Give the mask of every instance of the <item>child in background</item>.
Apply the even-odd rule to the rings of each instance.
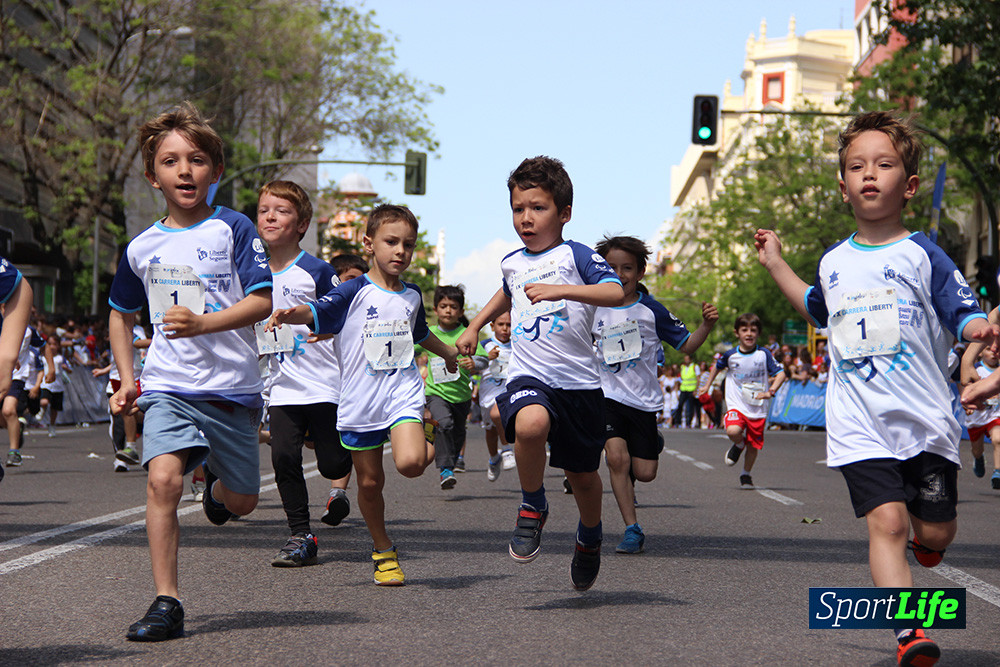
[[[46,379],[52,376],[53,380],[43,380],[41,391],[41,406],[42,410],[48,409],[48,437],[55,437],[55,427],[58,413],[62,411],[65,391],[65,382],[69,380],[67,374],[73,371],[63,355],[59,337],[54,335],[48,338],[44,359]]]
[[[506,256],[501,263],[504,284],[477,315],[457,343],[460,353],[471,354],[477,349],[479,329],[513,307],[512,353],[506,391],[496,399],[508,441],[514,441],[522,497],[515,529],[508,548],[511,557],[524,564],[535,559],[540,551],[541,532],[549,511],[543,483],[548,441],[550,466],[564,469],[580,514],[570,571],[573,588],[587,591],[595,582],[600,568],[602,484],[598,469],[604,445],[604,408],[597,361],[593,352],[592,328],[596,306],[620,306],[623,296],[621,282],[602,257],[584,245],[563,240],[563,228],[572,216],[573,185],[561,162],[544,156],[524,160],[507,179],[514,228],[525,247]]]
[[[643,550],[645,536],[637,520],[633,480],[649,482],[656,478],[659,457],[664,445],[656,424],[656,412],[663,405],[656,375],[658,353],[662,353],[661,340],[686,354],[693,354],[703,343],[718,319],[718,311],[713,304],[702,303],[702,321],[693,334],[672,314],[641,287],[650,250],[642,240],[627,236],[604,237],[595,248],[620,279],[625,294],[623,306],[596,308],[594,328],[606,419],[605,454],[613,491],[625,525],[624,537],[616,549],[618,553],[636,554]]]
[[[786,378],[785,371],[777,364],[768,348],[757,345],[761,325],[759,317],[752,313],[744,313],[735,320],[734,331],[740,344],[721,355],[714,366],[708,379],[702,387],[709,392],[719,370],[727,370],[726,390],[725,395],[727,410],[724,420],[726,434],[733,443],[725,456],[726,465],[731,466],[735,465],[745,449],[744,467],[739,477],[740,488],[753,489],[754,485],[750,474],[758,454],[762,447],[769,402]]]
[[[491,322],[492,337],[482,342],[482,348],[486,353],[489,365],[482,373],[479,390],[479,403],[483,417],[482,420],[489,457],[487,475],[489,481],[495,481],[503,470],[515,467],[515,459],[513,451],[507,441],[503,430],[496,399],[505,390],[509,363],[511,354],[511,317],[509,312],[503,312]],[[498,439],[502,444],[502,449],[498,450]]]
[[[401,281],[401,275],[410,264],[417,239],[418,221],[405,206],[383,205],[376,207],[369,216],[363,241],[366,252],[374,259],[369,273],[341,284],[315,302],[273,312],[268,328],[285,324],[308,324],[315,333],[332,333],[341,371],[341,402],[338,408],[337,425],[343,446],[351,451],[358,484],[358,504],[373,541],[371,556],[374,567],[374,583],[385,586],[404,585],[405,579],[395,545],[386,532],[385,517],[383,447],[391,441],[393,460],[399,473],[411,478],[419,476],[434,457],[433,446],[426,444],[422,420],[424,405],[423,383],[414,358],[414,341],[443,358],[450,373],[458,370],[456,349],[441,342],[427,328],[420,289],[415,285]]]
[[[969,433],[973,458],[973,471],[976,477],[984,477],[986,471],[984,453],[984,436],[989,435],[992,444],[994,469],[990,480],[993,489],[1000,489],[1000,408],[997,397],[985,400],[985,406],[966,415],[966,425]],[[998,369],[998,356],[991,348],[984,348],[979,356],[980,362],[976,364],[975,369],[979,378],[986,378]]]
[[[467,422],[472,396],[470,373],[476,369],[476,362],[467,356],[458,361],[458,373],[448,373],[444,358],[418,347],[416,351],[419,365],[427,367],[425,390],[427,410],[436,423],[434,440],[436,464],[440,472],[440,488],[446,490],[454,488],[457,482],[454,471],[466,439]],[[461,286],[443,285],[435,288],[434,309],[438,322],[430,329],[436,338],[451,347],[466,329],[467,321],[464,315],[464,291]],[[477,348],[476,353],[481,361],[481,367],[485,368],[484,350]]]

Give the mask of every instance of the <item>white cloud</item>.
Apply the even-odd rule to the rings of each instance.
[[[445,279],[450,284],[463,284],[466,289],[466,298],[467,316],[473,314],[483,307],[501,286],[502,276],[500,269],[500,262],[507,254],[520,248],[522,244],[495,238],[483,247],[475,249],[465,256],[456,259],[452,268],[446,271]]]

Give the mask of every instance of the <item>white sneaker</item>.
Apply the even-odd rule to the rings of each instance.
[[[48,429],[48,437],[55,437],[56,433],[55,431],[55,427],[49,424]]]
[[[114,460],[114,472],[118,473],[119,472],[128,472],[129,470],[128,465],[118,460]]]
[[[203,501],[204,495],[206,488],[206,484],[205,480],[194,480],[193,478],[191,485],[192,497],[194,502],[199,503]]]
[[[488,460],[487,480],[491,482],[495,481],[500,475],[503,469],[502,462],[502,457],[499,453],[496,457]]]
[[[501,453],[503,463],[502,470],[508,470],[512,469],[516,467],[516,461],[515,456],[512,450],[508,448],[509,449],[503,449]]]

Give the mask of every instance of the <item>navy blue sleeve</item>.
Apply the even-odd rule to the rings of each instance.
[[[783,367],[777,363],[769,349],[762,347],[761,349],[765,355],[765,363],[768,375],[772,377],[783,371]]]
[[[340,284],[316,301],[308,304],[313,313],[314,321],[311,327],[314,332],[324,334],[338,334],[343,328],[350,305],[362,287],[367,284],[367,279],[363,280],[353,280]]]
[[[35,328],[29,325],[30,337],[29,346],[36,348],[41,348],[45,344],[45,340],[38,332]]]
[[[251,221],[244,215],[226,208],[220,207],[219,217],[229,225],[233,234],[233,258],[237,273],[245,295],[262,288],[270,288],[272,284],[272,277],[264,247]]]
[[[621,283],[617,275],[607,263],[606,259],[587,246],[573,241],[566,241],[572,250],[575,264],[584,284],[590,285],[609,282]]]
[[[298,265],[309,274],[315,285],[315,292],[318,297],[327,293],[341,283],[331,265],[309,254],[304,254]]]
[[[22,274],[6,259],[0,256],[0,303],[5,303],[13,294],[22,279]]]
[[[675,349],[679,349],[687,341],[691,334],[684,324],[665,307],[648,294],[642,294],[639,299],[640,303],[645,306],[653,313],[656,333],[660,340],[669,344]]]
[[[728,361],[731,356],[735,353],[737,348],[733,348],[721,354],[716,363],[716,368],[720,370],[724,370],[728,368]]]
[[[431,333],[427,324],[424,309],[421,305],[415,309],[413,317],[412,331],[411,332],[414,343],[418,344],[424,341]],[[403,283],[407,288],[412,289],[419,295],[418,303],[422,305],[422,294],[420,289],[417,285],[409,283]]]
[[[142,280],[133,271],[129,258],[129,246],[127,246],[122,256],[111,286],[108,302],[111,307],[121,312],[132,313],[139,311],[147,303],[147,298]]]
[[[932,243],[923,233],[916,233],[909,238],[922,247],[930,260],[932,272],[931,279],[931,298],[934,309],[943,326],[960,340],[965,327],[971,320],[985,316],[961,272],[957,268],[954,263],[940,247]]]

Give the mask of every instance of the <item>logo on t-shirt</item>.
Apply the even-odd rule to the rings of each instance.
[[[252,246],[253,250],[257,253],[264,253],[264,248],[262,243],[259,238],[254,238],[252,242]]]
[[[214,262],[228,261],[228,250],[206,250],[200,247],[196,249],[198,259],[202,261],[206,260]]]

